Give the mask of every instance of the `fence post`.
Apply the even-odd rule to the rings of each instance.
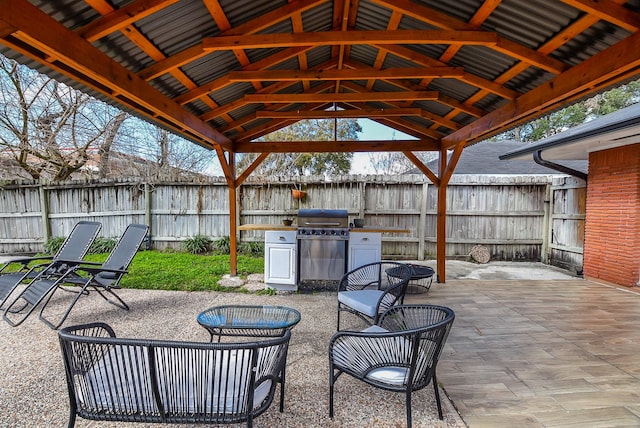
[[[553,189],[552,184],[548,183],[545,187],[544,212],[542,232],[541,257],[541,262],[545,264],[549,264],[550,256],[549,252],[551,239],[552,239],[552,225],[551,218],[553,199]]]
[[[48,196],[47,192],[42,183],[40,183],[39,188],[40,206],[41,208],[42,226],[44,242],[45,244],[51,237],[51,226],[49,220],[49,211]]]
[[[418,228],[418,251],[417,260],[425,260],[425,251],[426,229],[427,196],[428,192],[428,182],[424,181],[422,187],[422,191],[420,205],[420,210]]]
[[[360,188],[359,197],[359,211],[358,218],[360,218],[364,219],[366,208],[365,193],[366,195],[366,183],[364,180],[359,183],[359,190]]]
[[[148,228],[148,232],[146,248],[147,250],[151,249],[152,235],[152,198],[153,188],[149,184],[145,182],[144,186],[145,196],[145,222]]]

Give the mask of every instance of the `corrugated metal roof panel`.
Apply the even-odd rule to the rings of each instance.
[[[360,30],[384,30],[391,16],[392,11],[389,9],[378,5],[368,0],[361,0],[359,4],[355,22],[355,29]]]
[[[167,56],[171,56],[200,43],[203,37],[211,37],[221,34],[219,30],[208,11],[202,2],[183,0],[138,21],[135,25]]]
[[[331,31],[333,28],[333,2],[326,2],[302,13],[303,28],[305,32],[312,32]]]
[[[248,82],[237,82],[239,83],[234,83],[212,93],[210,95],[215,101],[218,105],[223,106],[237,100],[237,99],[241,98],[243,94],[249,94],[255,92],[255,90],[252,84]]]
[[[217,51],[182,66],[181,68],[194,82],[196,85],[201,86],[205,84],[216,80],[226,75],[229,71],[238,69],[241,67],[235,55],[230,51]]]
[[[237,0],[219,0],[218,2],[224,11],[226,16],[232,27],[236,27],[244,23],[263,16],[269,12],[288,4],[288,0],[262,0],[258,1],[252,0],[247,1]]]

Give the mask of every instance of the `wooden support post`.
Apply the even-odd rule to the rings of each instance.
[[[237,236],[238,232],[237,225],[237,189],[235,180],[228,180],[229,200],[229,220],[230,228],[229,232],[230,242],[230,276],[237,276]],[[232,177],[235,177],[235,157],[233,153],[229,153],[229,161],[228,165]]]
[[[444,283],[446,279],[446,218],[447,220],[446,212],[447,184],[441,182],[440,186],[438,186],[437,214],[436,247],[437,267],[436,271],[437,275],[437,282]]]
[[[426,228],[427,197],[428,195],[428,182],[424,182],[422,188],[422,192],[420,204],[420,210],[418,228],[418,249],[417,260],[425,260],[425,250]]]

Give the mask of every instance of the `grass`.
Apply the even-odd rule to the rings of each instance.
[[[136,255],[128,269],[129,273],[122,278],[120,285],[124,288],[169,290],[196,291],[210,290],[217,291],[228,291],[230,289],[218,286],[217,282],[226,274],[230,274],[230,255],[196,255],[188,253],[169,253],[154,251],[140,251]],[[252,273],[262,273],[264,269],[264,259],[260,257],[251,257],[238,255],[237,272],[238,276],[245,277]],[[87,260],[101,262],[105,260],[108,254],[98,254],[85,257]]]

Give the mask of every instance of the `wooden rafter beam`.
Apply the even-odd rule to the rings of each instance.
[[[446,66],[446,64],[404,46],[396,45],[375,45],[378,49],[382,49],[398,57],[408,60],[425,67],[433,67]],[[513,99],[520,95],[516,91],[506,88],[500,84],[494,82],[474,75],[470,73],[465,72],[463,76],[459,78],[459,80],[482,89],[506,99]]]
[[[328,46],[338,44],[360,45],[379,44],[383,45],[394,44],[447,44],[482,45],[487,46],[496,44],[498,40],[497,34],[481,31],[459,31],[405,30],[389,31],[383,30],[353,31],[334,31],[299,33],[256,34],[236,36],[223,36],[206,38],[202,40],[202,50],[209,51],[231,50],[239,48],[246,49],[255,49],[278,48],[300,46]]]
[[[320,111],[316,110],[276,111],[256,111],[256,118],[287,119],[321,119],[344,118],[360,118],[389,117],[394,116],[398,117],[407,116],[422,116],[423,109],[418,108],[392,108],[388,109],[368,109],[346,110],[324,110]]]
[[[180,0],[137,0],[118,9],[93,21],[79,30],[80,36],[91,42],[95,41],[112,33],[117,31],[122,30],[126,27],[171,5],[178,2]]]
[[[435,78],[456,78],[464,76],[464,70],[459,67],[435,67],[419,68],[394,68],[381,70],[369,69],[348,69],[342,70],[334,69],[312,70],[283,70],[243,71],[231,72],[227,74],[230,81],[235,82],[272,81],[297,81],[350,80],[387,79],[412,79],[428,77]]]
[[[112,99],[172,128],[182,134],[209,147],[215,147],[216,143],[227,149],[231,149],[231,141],[212,127],[193,115],[185,111],[177,104],[120,65],[73,32],[68,29],[25,0],[0,0],[0,29],[4,26],[20,30],[5,38],[2,42],[61,73],[88,86]]]
[[[290,17],[296,13],[308,10],[326,1],[327,0],[299,0],[281,7],[236,27],[231,28],[223,33],[221,37],[243,37],[241,35],[251,35]],[[146,80],[150,80],[169,72],[174,69],[200,58],[210,53],[212,51],[203,49],[200,43],[154,64],[140,71],[139,76]],[[228,48],[231,50],[242,49],[242,45]]]
[[[438,100],[438,92],[434,91],[418,91],[408,92],[387,92],[353,93],[293,94],[250,94],[243,96],[246,103],[284,103],[291,104],[313,102],[359,102],[382,101],[426,100]]]
[[[284,153],[307,152],[311,153],[330,152],[364,152],[377,151],[381,152],[410,151],[438,151],[438,143],[433,140],[379,140],[377,141],[297,141],[275,142],[237,142],[235,148],[237,153]]]
[[[409,0],[371,0],[385,7],[429,24],[437,28],[454,31],[479,31],[476,27],[464,21],[457,19],[431,8],[416,3]],[[490,48],[533,65],[541,68],[552,73],[557,74],[567,69],[569,67],[562,62],[529,48],[501,37],[498,37],[495,44],[487,45]]]
[[[606,0],[563,0],[561,1],[575,8],[583,11],[600,19],[619,26],[624,29],[630,32],[637,32],[640,28],[640,14],[634,12],[612,1]]]
[[[310,45],[306,47],[298,47],[284,50],[248,65],[242,68],[243,70],[252,71],[259,70],[273,66],[303,53],[312,48]],[[205,96],[210,93],[224,88],[232,83],[229,79],[228,74],[190,91],[174,99],[176,102],[183,105]]]
[[[604,51],[593,56],[556,77],[525,94],[459,130],[443,138],[443,148],[451,148],[462,142],[469,143],[495,134],[503,130],[508,126],[513,126],[551,110],[578,98],[615,84],[623,80],[640,74],[640,49],[636,48],[640,45],[640,32],[637,32]]]

